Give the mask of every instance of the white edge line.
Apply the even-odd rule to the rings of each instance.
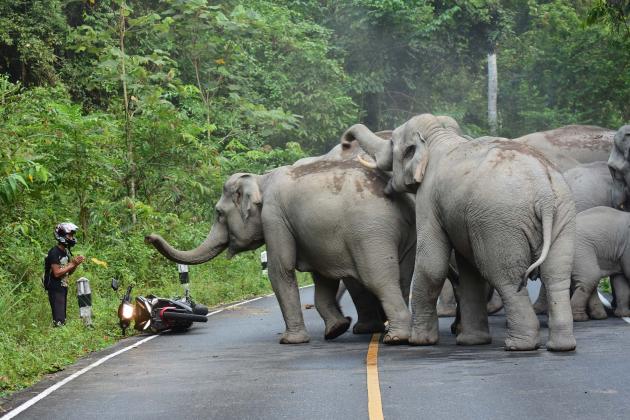
[[[599,290],[597,292],[600,300],[606,308],[610,309],[612,308],[611,304],[607,299],[607,298],[600,293]],[[621,317],[622,320],[630,324],[630,317]]]
[[[106,356],[55,384],[45,390],[36,396],[32,398],[3,416],[0,420],[7,420],[12,418],[24,411],[62,386],[97,366],[114,357],[131,349],[135,348],[144,343],[158,337],[158,335],[152,335],[131,345]]]
[[[117,351],[104,357],[84,368],[78,371],[59,382],[51,386],[37,395],[9,412],[0,418],[0,420],[8,420],[13,418],[30,407],[67,383],[112,358],[129,350],[137,347],[144,343],[149,341],[159,336],[160,335],[153,335],[139,341],[134,344]],[[243,305],[267,297],[274,296],[274,292],[267,295],[258,297],[234,304],[228,306],[219,310],[214,311],[206,315],[208,317],[228,309]],[[300,288],[312,287],[314,285],[307,285]]]
[[[605,307],[609,309],[611,309],[611,304],[606,297],[602,295],[602,293],[598,290],[597,289],[598,296],[600,300]]]

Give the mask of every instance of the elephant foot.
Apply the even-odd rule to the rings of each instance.
[[[575,338],[573,334],[558,334],[554,335],[551,335],[546,345],[547,350],[555,352],[566,351],[571,351],[575,350],[576,346],[576,342]]]
[[[305,331],[296,332],[294,333],[288,332],[284,332],[280,340],[280,344],[292,344],[309,343],[310,339],[309,335]]]
[[[383,338],[383,343],[389,345],[394,345],[407,344],[409,341],[409,337],[410,335],[408,330],[398,329],[394,329],[390,327],[387,331]]]
[[[438,317],[455,317],[456,315],[456,305],[454,305],[444,304],[438,303],[437,307],[437,311]]]
[[[385,330],[385,326],[383,322],[377,321],[358,321],[353,327],[353,334],[370,334],[384,332]]]
[[[587,321],[590,319],[587,313],[583,311],[578,311],[580,312],[573,312],[573,321],[576,322],[582,322]]]
[[[619,317],[630,317],[630,309],[624,309],[617,307],[614,311],[614,316]]]
[[[413,329],[409,342],[410,345],[424,346],[437,344],[439,339],[437,330],[426,331],[428,330],[423,330]]]
[[[352,321],[352,317],[346,317],[336,322],[331,326],[326,328],[325,335],[325,340],[331,340],[336,338],[344,333],[348,330],[350,326]]]
[[[594,308],[589,311],[589,315],[591,319],[597,320],[601,320],[609,318],[604,308],[603,307],[601,308]]]
[[[538,349],[540,345],[539,344],[537,339],[533,337],[518,338],[516,337],[508,337],[505,341],[505,351],[530,351]]]
[[[456,340],[456,344],[461,345],[480,345],[489,344],[492,342],[492,338],[489,333],[481,332],[476,333],[461,333],[457,335]]]

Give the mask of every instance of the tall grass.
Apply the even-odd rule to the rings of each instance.
[[[18,390],[37,382],[45,374],[61,370],[86,354],[109,346],[122,338],[117,319],[118,295],[109,287],[113,271],[120,275],[124,285],[134,284],[134,295],[151,293],[170,297],[182,294],[183,289],[179,282],[176,266],[160,256],[151,248],[145,246],[143,251],[138,250],[134,253],[136,260],[134,265],[125,264],[123,268],[137,266],[138,277],[131,269],[103,267],[88,263],[83,265],[72,275],[68,295],[67,323],[64,327],[53,328],[47,294],[42,285],[36,268],[20,282],[9,282],[8,276],[0,274],[0,303],[0,313],[2,321],[0,328],[0,397],[5,397]],[[237,255],[231,261],[221,256],[206,264],[190,267],[190,287],[192,296],[196,301],[212,307],[221,304],[259,295],[271,293],[270,281],[261,275],[259,258],[260,250]],[[88,277],[92,289],[93,329],[85,328],[79,316],[75,280],[82,276]],[[310,282],[310,278],[303,274],[298,276],[301,284]],[[95,254],[94,250],[84,248],[81,252]],[[108,256],[100,256],[106,260]]]

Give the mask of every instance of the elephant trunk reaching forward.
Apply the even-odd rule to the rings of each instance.
[[[315,284],[315,304],[326,325],[325,338],[333,338],[346,330],[350,323],[341,313],[335,298],[340,279],[344,280],[353,298],[353,290],[359,292],[358,284],[376,296],[390,323],[383,342],[394,344],[405,342],[410,336],[410,314],[407,306],[415,249],[415,229],[412,200],[404,195],[388,198],[383,193],[388,177],[376,171],[367,169],[355,160],[356,150],[338,147],[339,160],[326,156],[304,160],[294,165],[279,168],[264,175],[234,174],[225,183],[222,196],[217,204],[215,221],[209,235],[201,245],[192,251],[177,251],[158,235],[151,234],[145,239],[169,259],[182,263],[197,264],[210,260],[227,248],[230,255],[267,245],[269,278],[282,311],[286,327],[280,343],[300,343],[309,341],[302,314],[295,270],[312,272]],[[355,332],[383,331],[383,325],[355,325]]]

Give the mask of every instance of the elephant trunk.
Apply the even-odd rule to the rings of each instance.
[[[392,142],[384,139],[371,131],[365,125],[357,124],[348,129],[342,136],[341,141],[345,148],[352,141],[356,139],[365,151],[376,160],[377,167],[384,171],[392,171]]]
[[[218,222],[213,225],[211,230],[203,243],[193,250],[185,251],[178,250],[173,247],[159,235],[155,234],[151,234],[145,237],[145,242],[150,243],[163,255],[167,258],[178,263],[191,265],[204,263],[214,258],[227,248],[229,243],[229,236],[227,228],[224,224]]]

